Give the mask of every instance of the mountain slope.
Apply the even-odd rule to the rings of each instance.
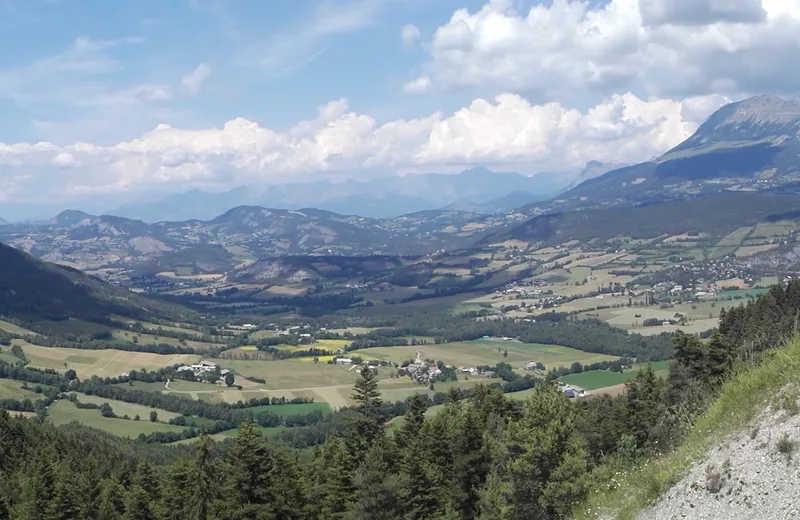
[[[5,220],[1,218],[0,219],[0,226],[4,225],[8,225],[9,223]]]
[[[41,261],[19,250],[0,244],[0,315],[9,316],[32,321],[76,318],[90,321],[101,320],[113,314],[143,320],[158,318],[170,318],[175,319],[192,313],[181,307],[149,299],[128,291],[105,284],[74,269]]]
[[[568,205],[585,206],[701,196],[728,190],[768,190],[800,180],[800,165],[797,160],[800,149],[800,102],[767,96],[760,96],[724,106],[717,111],[689,138],[654,161],[614,170],[603,175],[583,182],[559,198]]]
[[[546,200],[546,198],[523,190],[517,190],[495,199],[482,203],[465,200],[455,202],[446,206],[443,210],[450,210],[468,212],[479,214],[490,214],[507,212],[539,201]]]
[[[698,199],[680,200],[633,206],[623,206],[604,209],[589,209],[546,214],[536,217],[506,232],[488,236],[484,239],[485,243],[498,242],[510,238],[532,242],[561,243],[574,239],[585,241],[596,239],[604,240],[623,235],[639,238],[651,238],[667,234],[678,234],[688,232],[701,232],[714,236],[725,235],[741,227],[767,221],[800,220],[800,197],[749,192],[735,193],[731,192]]]
[[[290,210],[265,208],[257,206],[238,206],[209,221],[196,220],[150,224],[137,220],[114,216],[95,216],[67,210],[45,225],[4,225],[0,239],[39,258],[88,270],[109,267],[132,269],[137,274],[150,274],[190,267],[194,274],[227,272],[242,263],[261,258],[297,255],[416,255],[467,246],[486,233],[493,223],[486,223],[487,217],[465,212],[431,210],[390,219],[372,219],[315,209]],[[503,216],[492,216],[493,220],[502,220]]]

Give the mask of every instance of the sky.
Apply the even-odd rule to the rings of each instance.
[[[219,191],[235,186],[434,172],[455,172],[474,166],[526,173],[579,170],[589,160],[629,164],[653,158],[688,137],[704,119],[723,104],[761,93],[795,97],[800,89],[800,68],[791,66],[800,52],[800,0],[115,0],[0,0],[0,171],[0,217],[5,208],[107,201],[107,205],[196,189]]]

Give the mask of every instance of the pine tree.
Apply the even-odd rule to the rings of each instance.
[[[98,508],[98,512],[97,516],[98,520],[115,520],[121,517],[125,509],[125,494],[124,490],[116,480],[109,479],[103,482],[100,494]]]
[[[477,514],[479,497],[478,492],[483,485],[489,471],[490,457],[485,445],[483,431],[479,422],[478,412],[470,406],[465,412],[453,435],[453,466],[455,490],[455,508],[462,519],[471,519]]]
[[[272,452],[252,423],[246,422],[241,425],[237,436],[226,457],[227,461],[226,504],[225,502],[226,518],[263,518],[275,500],[273,485],[275,483],[273,479],[277,471],[276,462]]]
[[[355,414],[351,417],[347,437],[349,446],[355,454],[361,455],[366,452],[376,439],[383,435],[383,427],[385,420],[382,413],[382,401],[378,387],[377,373],[365,364],[356,380],[351,398],[355,401]]]
[[[403,508],[401,507],[400,478],[392,472],[390,461],[393,455],[392,450],[388,448],[386,441],[379,441],[371,448],[357,472],[354,480],[355,490],[353,497],[353,502],[344,517],[350,520],[394,520],[402,517]]]
[[[355,488],[353,481],[354,476],[353,465],[354,457],[350,452],[343,439],[337,438],[329,438],[323,447],[321,456],[316,460],[312,472],[312,487],[309,501],[312,507],[312,518],[338,519],[343,517],[349,507],[349,502]]]
[[[207,434],[202,433],[197,448],[197,454],[195,458],[191,473],[193,480],[190,487],[191,491],[189,514],[188,518],[192,520],[206,520],[210,517],[210,513],[214,502],[219,496],[219,483],[217,477],[217,467],[214,463],[212,449],[212,441]]]
[[[656,377],[649,363],[646,368],[640,371],[635,378],[626,383],[627,393],[627,413],[629,430],[636,439],[638,447],[645,448],[655,436],[654,429],[663,415],[663,388],[660,380]]]
[[[87,512],[82,509],[79,503],[80,495],[77,488],[75,477],[69,474],[69,469],[62,468],[57,474],[55,481],[53,495],[49,505],[49,510],[45,517],[55,520],[80,520],[88,517]]]
[[[709,369],[708,374],[710,381],[718,382],[730,373],[733,367],[734,359],[734,351],[733,347],[722,335],[718,330],[714,330],[708,343]]]
[[[404,421],[399,431],[397,431],[394,437],[398,447],[401,451],[411,444],[416,438],[424,422],[424,418],[427,406],[422,396],[417,394],[408,399],[408,406],[404,417]]]
[[[157,520],[158,516],[154,510],[154,505],[147,491],[135,484],[127,493],[125,504],[125,511],[122,517],[125,520]]]
[[[586,453],[576,431],[574,406],[552,385],[540,385],[524,404],[522,417],[508,425],[505,441],[506,448],[511,455],[507,463],[507,476],[511,489],[508,519],[545,519],[563,517],[573,508],[575,503],[584,498],[588,491]]]

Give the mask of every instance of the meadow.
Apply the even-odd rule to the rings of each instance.
[[[158,420],[165,422],[180,415],[180,414],[160,409],[151,408],[143,405],[108,399],[97,396],[73,392],[76,396],[78,401],[83,403],[100,405],[107,402],[111,407],[114,413],[118,416],[128,415],[131,419],[138,415],[144,420],[149,421],[149,413],[154,410],[158,413]]]
[[[153,370],[177,364],[189,364],[199,361],[199,356],[193,355],[166,355],[137,352],[131,352],[112,349],[100,350],[91,350],[54,347],[45,347],[29,344],[20,340],[13,341],[21,346],[32,367],[45,369],[49,368],[61,372],[71,369],[75,370],[79,377],[84,378],[93,376],[106,377],[113,377],[139,369]]]
[[[4,331],[13,334],[22,335],[20,336],[28,335],[32,335],[34,336],[38,335],[37,333],[8,322],[0,320],[0,331]]]
[[[180,433],[186,428],[158,422],[151,422],[149,416],[142,416],[140,421],[103,417],[98,409],[78,409],[73,402],[66,400],[57,400],[48,409],[48,415],[51,422],[57,426],[76,421],[88,426],[122,437],[135,438],[142,434],[150,434],[156,432],[171,432]]]
[[[24,383],[15,380],[7,379],[0,379],[0,400],[5,399],[10,399],[23,400],[27,399],[36,400],[41,399],[41,395],[31,390],[22,388]]]
[[[528,361],[542,362],[548,368],[567,366],[576,361],[586,364],[607,360],[617,359],[612,356],[590,353],[558,345],[531,344],[493,339],[448,343],[437,345],[421,345],[402,347],[384,347],[365,349],[366,353],[375,358],[398,363],[415,358],[418,351],[422,359],[431,359],[459,367],[488,365],[493,366],[501,362],[509,363],[513,368],[523,368]],[[508,355],[504,356],[506,350]]]
[[[559,381],[588,390],[593,390],[600,389],[622,384],[637,376],[643,366],[638,366],[633,369],[620,373],[607,370],[595,370],[569,375],[559,378]],[[668,371],[668,362],[664,361],[650,364],[657,376],[666,376]]]

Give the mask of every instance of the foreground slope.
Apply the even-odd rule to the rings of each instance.
[[[765,361],[753,368],[740,370],[736,376],[724,383],[707,413],[695,421],[688,437],[677,450],[620,475],[608,486],[595,492],[586,506],[576,512],[576,518],[628,519],[655,520],[681,518],[720,520],[760,518],[765,520],[797,518],[800,513],[800,489],[796,484],[800,466],[795,452],[800,445],[798,403],[800,392],[800,338],[796,338],[784,348],[772,352]]]
[[[138,319],[168,318],[177,319],[191,313],[184,308],[148,299],[123,289],[117,288],[99,281],[74,269],[41,261],[19,250],[0,244],[0,315],[32,321],[77,318],[91,321],[105,318],[113,314]]]

